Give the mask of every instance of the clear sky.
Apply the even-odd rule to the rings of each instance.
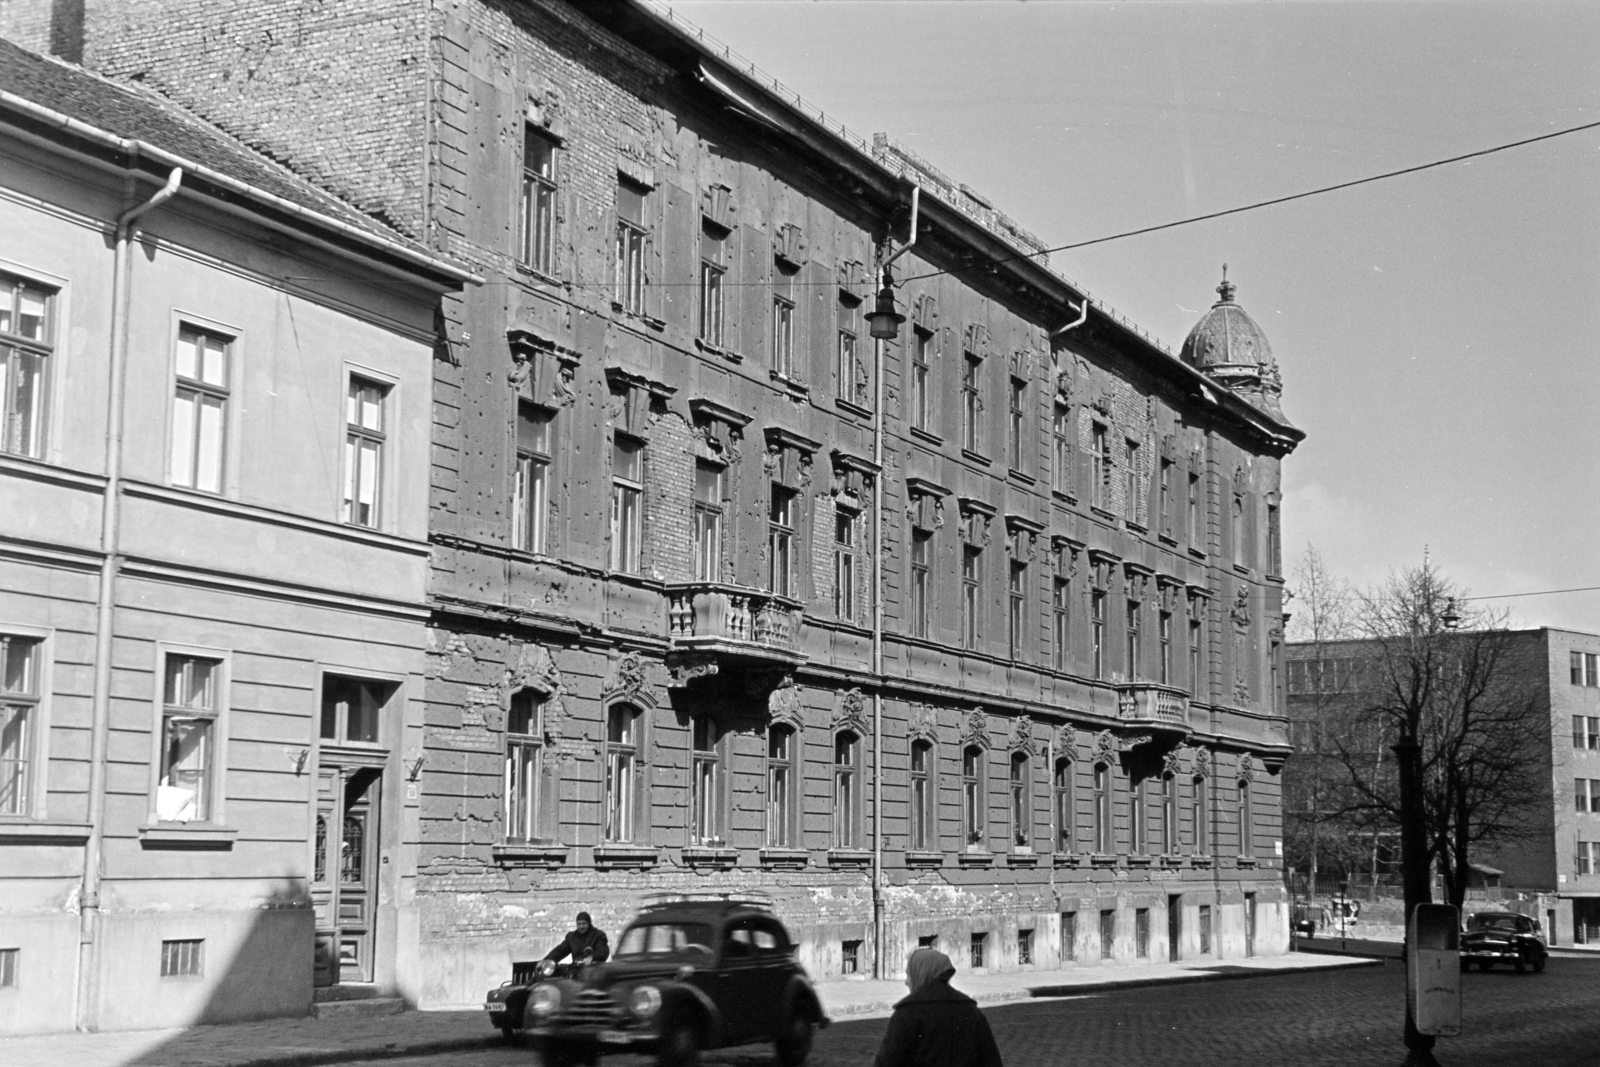
[[[1265,329],[1284,374],[1284,411],[1310,436],[1284,464],[1284,548],[1291,561],[1312,542],[1334,570],[1362,586],[1430,555],[1444,571],[1482,596],[1600,584],[1600,129],[1408,177],[1051,257],[1053,267],[1176,349],[1213,294],[1225,260],[1242,304]],[[982,3],[674,2],[672,9],[862,136],[885,131],[1054,246],[1295,192],[1600,120],[1600,2]],[[1600,632],[1600,592],[1499,601],[1520,625],[1553,625]]]

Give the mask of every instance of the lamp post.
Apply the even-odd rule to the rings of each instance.
[[[888,267],[884,266],[881,287],[877,294],[873,310],[865,315],[869,325],[869,335],[875,339],[884,340],[893,340],[898,337],[900,325],[905,321],[905,316],[897,312],[894,299],[892,276]]]

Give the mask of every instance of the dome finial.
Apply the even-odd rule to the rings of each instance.
[[[1228,264],[1222,263],[1222,280],[1216,290],[1220,296],[1220,303],[1233,303],[1236,286],[1227,279]]]

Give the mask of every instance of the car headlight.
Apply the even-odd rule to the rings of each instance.
[[[634,989],[629,998],[629,1009],[639,1019],[646,1020],[652,1017],[659,1011],[662,1001],[661,994],[656,987],[649,985],[641,985]]]
[[[561,998],[559,990],[555,987],[550,985],[538,985],[530,993],[528,1003],[528,1010],[537,1015],[548,1015],[557,1011],[560,1006]]]
[[[540,961],[537,965],[535,971],[536,976],[542,978],[551,976],[555,973],[556,965],[554,961],[546,959]]]

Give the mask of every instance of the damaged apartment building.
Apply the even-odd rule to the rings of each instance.
[[[90,4],[69,40],[90,67],[155,88],[483,279],[444,299],[433,380],[428,641],[420,740],[347,802],[371,820],[397,819],[395,919],[368,946],[397,988],[422,1005],[470,1004],[507,976],[507,960],[543,954],[583,908],[614,933],[653,892],[757,893],[772,899],[813,975],[901,974],[908,951],[937,944],[965,971],[1286,952],[1279,775],[1288,747],[1279,685],[1283,598],[1278,536],[1280,462],[1304,436],[1283,417],[1272,351],[1228,284],[1175,356],[1049,268],[1042,244],[987,201],[888,139],[858,140],[649,3],[414,1]],[[336,902],[317,915],[321,981],[358,980]],[[871,322],[891,258],[893,312]]]

